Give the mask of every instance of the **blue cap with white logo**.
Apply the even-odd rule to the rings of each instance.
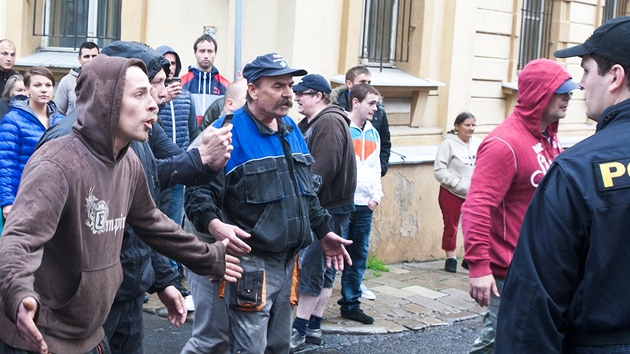
[[[243,70],[243,75],[247,80],[248,84],[264,76],[268,77],[273,76],[278,76],[287,74],[291,74],[293,76],[302,76],[307,74],[307,71],[303,69],[294,69],[289,67],[284,58],[276,53],[270,53],[265,55],[259,56],[250,63],[246,64]]]

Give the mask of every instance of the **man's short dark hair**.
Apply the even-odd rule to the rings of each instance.
[[[100,49],[97,44],[93,42],[87,41],[82,44],[79,49],[79,58],[82,54],[82,50],[85,49],[89,49],[87,50],[93,49],[97,49],[97,53],[98,51],[100,54]]]
[[[597,63],[598,69],[598,75],[603,76],[616,64],[620,65],[624,69],[625,75],[626,86],[630,89],[630,67],[625,66],[622,64],[617,63],[596,53],[592,53],[587,55],[589,57],[593,59]]]
[[[366,66],[355,66],[347,71],[345,76],[345,80],[347,81],[354,82],[354,79],[358,76],[362,74],[366,74],[371,76],[371,74],[369,70]]]
[[[219,51],[218,50],[218,46],[216,40],[211,36],[207,34],[205,34],[201,36],[195,41],[193,47],[194,51],[196,53],[198,44],[204,41],[206,41],[214,44],[215,48],[215,52]]]
[[[374,94],[380,97],[380,93],[372,86],[368,84],[356,84],[358,85],[354,85],[350,91],[349,101],[352,102],[354,98],[357,98],[359,102],[361,102],[366,98],[368,94]]]

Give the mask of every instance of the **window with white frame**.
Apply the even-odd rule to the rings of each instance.
[[[396,61],[401,62],[407,62],[409,59],[409,41],[412,0],[364,0],[362,25],[361,40],[359,56],[363,64],[381,66],[392,66]]]
[[[627,0],[606,0],[603,9],[603,13],[602,22],[605,22],[613,18],[627,15],[626,14]]]
[[[550,53],[551,44],[551,27],[553,11],[553,0],[523,0],[520,40],[518,70],[522,69],[529,61],[539,58],[548,58]]]
[[[116,40],[120,39],[121,15],[122,0],[35,0],[33,30],[33,34],[42,37],[42,47],[51,49],[55,48],[64,49],[70,48],[75,49],[79,48],[81,44],[87,41],[93,41],[102,47]]]

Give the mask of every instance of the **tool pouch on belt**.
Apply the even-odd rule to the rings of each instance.
[[[266,278],[264,268],[264,261],[259,258],[254,258],[246,261],[242,261],[241,265],[243,269],[242,277],[238,280],[236,284],[230,284],[229,301],[230,308],[248,312],[254,312],[261,311],[264,307],[266,303]]]

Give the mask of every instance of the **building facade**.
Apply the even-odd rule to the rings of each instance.
[[[469,111],[477,117],[477,133],[481,138],[505,118],[516,102],[518,72],[529,60],[540,57],[553,58],[553,51],[583,42],[595,28],[608,19],[626,14],[627,0],[249,0],[192,0],[186,1],[138,0],[0,0],[0,37],[13,39],[17,48],[17,70],[24,71],[35,64],[47,65],[60,78],[78,62],[76,48],[87,39],[97,42],[101,47],[117,39],[142,42],[154,47],[166,44],[178,50],[184,68],[195,63],[192,44],[205,31],[216,36],[218,44],[215,66],[230,80],[244,63],[258,55],[273,52],[283,55],[291,65],[330,78],[332,85],[343,84],[346,70],[358,64],[370,65],[374,85],[380,90],[389,119],[393,145],[390,171],[383,179],[384,199],[375,214],[370,251],[387,262],[431,260],[443,256],[440,246],[442,224],[437,199],[439,185],[433,177],[433,160],[437,146],[460,112]],[[583,92],[576,92],[560,128],[561,140],[568,146],[594,132],[595,124],[586,119]],[[560,61],[578,82],[582,74],[579,57]],[[291,116],[300,118],[295,110]]]

